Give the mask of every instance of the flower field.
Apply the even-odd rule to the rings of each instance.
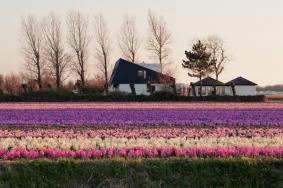
[[[112,158],[120,157],[128,159],[137,158],[199,157],[203,158],[218,157],[222,158],[233,157],[269,157],[282,158],[283,154],[283,103],[1,103],[0,108],[0,156],[2,160],[46,158],[52,159],[57,158],[89,159]]]

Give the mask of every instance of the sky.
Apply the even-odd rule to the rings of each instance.
[[[95,14],[102,13],[104,16],[111,34],[113,52],[111,62],[113,65],[120,56],[119,50],[117,44],[117,33],[119,32],[123,17],[127,14],[135,16],[138,29],[143,41],[146,41],[148,31],[147,22],[147,16],[149,9],[166,20],[169,28],[172,33],[171,54],[172,67],[175,72],[175,77],[179,83],[187,83],[197,80],[187,76],[186,70],[182,69],[181,62],[185,58],[184,51],[191,49],[192,41],[198,38],[202,38],[212,35],[217,35],[223,39],[231,57],[231,61],[225,66],[225,70],[220,77],[221,81],[225,82],[239,76],[242,76],[260,85],[283,84],[283,0],[0,0],[0,73],[5,74],[24,70],[24,61],[21,53],[20,34],[20,28],[21,18],[30,14],[35,16],[39,19],[47,15],[52,11],[65,19],[66,15],[69,10],[79,10],[86,15],[88,15],[90,22]],[[139,60],[142,61],[153,63],[148,52],[144,50],[140,50]],[[89,64],[89,71],[91,75],[95,72],[95,63],[91,57]],[[91,51],[95,48],[94,44],[91,44]]]

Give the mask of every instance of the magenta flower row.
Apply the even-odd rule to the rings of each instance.
[[[230,148],[128,148],[120,149],[104,148],[98,149],[72,150],[50,149],[32,150],[28,150],[21,148],[14,150],[0,150],[0,158],[4,160],[9,160],[23,158],[31,159],[42,158],[48,158],[52,159],[61,158],[78,158],[82,159],[103,158],[121,157],[138,158],[142,158],[146,157],[150,158],[175,157],[173,156],[180,157],[219,157],[223,158],[230,157],[271,157],[282,158],[283,154],[283,147],[273,148],[266,147],[266,148],[243,147],[241,148],[232,147]]]

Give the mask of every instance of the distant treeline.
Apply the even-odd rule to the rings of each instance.
[[[274,85],[262,86],[264,87],[261,86],[257,87],[257,91],[270,91],[283,92],[283,84],[276,84],[278,85]]]

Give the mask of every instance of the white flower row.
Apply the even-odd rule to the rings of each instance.
[[[139,138],[135,139],[133,138],[129,139],[125,138],[114,138],[116,137],[102,139],[100,138],[87,138],[83,137],[71,138],[37,138],[33,137],[15,138],[0,138],[0,149],[16,148],[21,147],[28,149],[52,148],[63,149],[77,149],[94,148],[101,147],[114,148],[137,147],[147,147],[151,148],[160,147],[231,147],[235,146],[242,147],[246,146],[253,147],[276,147],[283,146],[283,137],[279,136],[277,137],[255,137],[251,138],[231,137],[222,137],[218,138],[212,137],[208,137],[197,139],[188,139],[179,137],[167,139],[163,138],[149,138],[151,139]]]

